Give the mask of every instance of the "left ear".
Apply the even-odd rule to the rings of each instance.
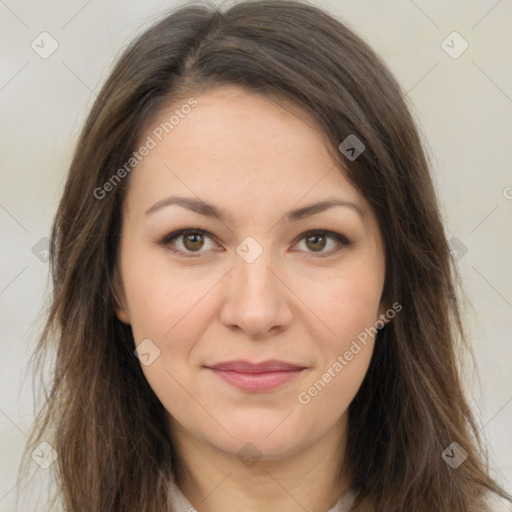
[[[128,309],[123,285],[120,277],[119,272],[117,265],[114,269],[113,278],[113,283],[112,290],[114,301],[115,314],[120,321],[130,326],[130,317]]]

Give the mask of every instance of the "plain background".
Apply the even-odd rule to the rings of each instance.
[[[508,0],[451,1],[431,0],[363,0],[314,1],[345,21],[375,49],[395,75],[414,106],[414,113],[429,145],[435,180],[450,237],[455,237],[456,258],[475,313],[467,315],[481,383],[472,378],[467,384],[482,432],[489,443],[494,474],[510,492],[512,485],[512,351],[511,347],[512,315],[512,221],[511,129],[512,111],[512,2]],[[40,325],[41,311],[47,303],[46,288],[49,263],[44,262],[44,237],[48,236],[78,132],[97,93],[115,60],[127,43],[177,2],[120,0],[28,1],[0,0],[0,40],[3,50],[0,72],[1,148],[0,222],[3,236],[0,282],[1,331],[0,342],[0,512],[13,511],[17,484],[17,468],[33,416],[32,382],[22,375]],[[45,30],[58,42],[57,50],[44,60],[30,46]],[[444,52],[442,42],[456,30],[470,46],[456,59]],[[445,44],[455,46],[451,53],[462,48],[463,41],[452,35]]]

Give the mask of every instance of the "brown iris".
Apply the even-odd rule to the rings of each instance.
[[[187,233],[183,235],[183,244],[187,249],[192,251],[200,249],[204,243],[203,235],[199,233]]]
[[[325,235],[319,234],[314,234],[316,235],[311,235],[307,237],[306,238],[306,243],[311,250],[315,251],[320,251],[325,247],[326,243],[325,239]],[[313,243],[310,247],[309,243],[311,242]]]

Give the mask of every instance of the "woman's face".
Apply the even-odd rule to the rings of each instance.
[[[130,185],[124,203],[119,265],[121,281],[119,319],[131,325],[145,377],[169,414],[170,423],[195,440],[235,455],[249,441],[268,459],[276,459],[309,447],[333,428],[345,426],[347,408],[359,388],[369,364],[375,338],[366,329],[373,327],[387,308],[380,302],[385,272],[383,243],[376,219],[364,198],[348,183],[328,154],[323,139],[304,115],[290,113],[267,98],[234,86],[215,89],[196,97],[197,106],[181,110],[178,103],[163,112],[140,141],[151,147],[130,175]],[[176,109],[180,110],[179,120],[167,134],[162,128]],[[262,366],[256,375],[253,364],[277,360],[283,364]],[[214,368],[218,364],[245,360],[246,364]],[[325,201],[339,201],[345,205],[322,207]],[[186,235],[169,236],[181,229],[191,230]]]

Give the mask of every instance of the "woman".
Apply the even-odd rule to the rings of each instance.
[[[457,339],[465,337],[456,295],[457,275],[450,262],[446,237],[423,148],[399,86],[371,49],[340,22],[307,3],[282,0],[241,2],[224,11],[199,3],[175,10],[137,39],[122,55],[94,104],[78,143],[52,233],[53,303],[37,352],[41,358],[57,340],[53,386],[38,418],[27,454],[45,440],[55,451],[59,499],[65,511],[262,510],[271,511],[491,511],[493,495],[510,498],[488,475],[473,418],[466,402],[456,364]]]

